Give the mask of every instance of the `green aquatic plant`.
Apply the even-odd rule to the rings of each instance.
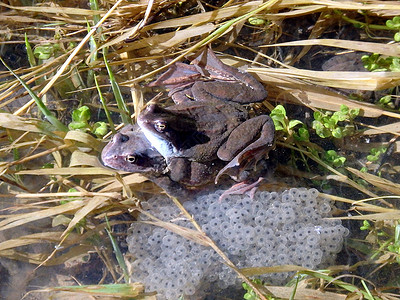
[[[371,255],[371,259],[376,259],[380,257],[385,254],[389,255],[388,261],[394,263],[400,264],[400,225],[397,221],[390,224],[388,222],[378,221],[373,223],[365,219],[359,230],[368,231],[365,241],[369,243],[370,247],[366,249]]]
[[[358,109],[350,109],[345,105],[341,105],[340,110],[334,113],[327,111],[328,112],[314,111],[314,120],[312,123],[312,127],[316,132],[316,134],[322,138],[326,138],[333,137],[339,139],[352,134],[356,131],[353,122],[354,118],[358,117],[360,110]]]
[[[243,299],[248,300],[258,300],[260,299],[254,291],[248,284],[244,282],[242,285],[243,288],[246,292],[243,297]],[[252,280],[255,284],[262,284],[262,281],[259,279],[256,279]]]
[[[306,127],[302,121],[296,120],[289,120],[286,114],[285,108],[281,105],[278,105],[271,111],[270,116],[274,123],[276,131],[283,131],[287,137],[292,137],[296,140],[301,141],[309,141],[309,133]]]
[[[392,60],[391,58],[386,57],[386,58],[377,53],[374,53],[370,55],[363,55],[361,58],[362,61],[364,66],[368,71],[377,72],[385,71],[389,70]]]
[[[382,146],[383,147],[375,148],[370,149],[370,153],[367,157],[367,160],[371,162],[375,162],[379,160],[380,156],[386,152],[387,150],[387,148]]]
[[[330,165],[336,168],[338,167],[342,167],[346,161],[346,158],[343,156],[338,155],[336,151],[334,150],[329,150],[324,153],[324,161],[328,163]]]
[[[390,56],[387,57],[377,53],[374,53],[370,55],[363,55],[361,58],[365,68],[370,71],[378,72],[385,71],[392,71],[396,72],[400,71],[400,57]],[[396,16],[392,19],[386,21],[386,25],[388,29],[397,31],[392,38],[396,42],[400,42],[400,16]]]
[[[388,20],[386,22],[386,26],[391,29],[396,30],[398,31],[394,34],[394,41],[399,42],[400,40],[400,16],[396,16],[392,18],[394,19]]]
[[[85,106],[81,106],[80,108],[73,110],[72,115],[72,122],[67,126],[71,130],[80,130],[85,132],[88,131],[94,134],[98,137],[102,137],[109,131],[105,122],[97,122],[93,125],[92,126],[89,122],[91,118],[91,113],[89,107]]]

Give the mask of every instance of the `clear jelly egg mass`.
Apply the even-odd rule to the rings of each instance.
[[[337,253],[341,250],[344,237],[348,235],[348,229],[342,226],[340,220],[331,219],[331,206],[328,200],[321,197],[316,189],[293,188],[279,193],[262,191],[256,193],[253,199],[243,195],[230,195],[222,202],[217,201],[222,191],[200,196],[183,204],[187,211],[192,214],[205,233],[209,236],[238,268],[271,266],[289,264],[297,265],[312,269],[319,268],[333,264]],[[146,291],[158,291],[158,299],[178,299],[182,294],[191,299],[201,299],[208,293],[241,285],[235,273],[227,266],[213,249],[198,244],[163,228],[143,223],[135,222],[130,229],[127,240],[130,252],[137,259],[132,263],[133,273],[133,281],[143,282],[146,286]],[[190,222],[183,217],[177,207],[165,196],[158,195],[143,203],[143,208],[159,219],[194,229]],[[261,275],[262,280],[269,284],[284,284],[292,274],[287,272]],[[147,216],[141,215],[138,221],[147,220]]]

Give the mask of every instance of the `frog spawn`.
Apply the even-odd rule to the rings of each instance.
[[[183,204],[207,234],[228,256],[238,268],[294,264],[313,269],[333,264],[336,254],[341,250],[344,237],[348,235],[348,229],[342,226],[340,220],[330,220],[325,218],[331,217],[331,205],[327,200],[319,197],[316,189],[300,189],[294,188],[280,193],[274,192],[257,192],[253,200],[246,196],[230,195],[221,203],[217,201],[223,191],[200,196]],[[224,264],[218,255],[211,249],[188,240],[165,229],[137,222],[131,226],[127,239],[129,250],[137,259],[132,263],[132,280],[143,282],[146,286],[146,291],[158,291],[158,299],[177,299],[181,294],[190,298],[202,299],[208,292],[240,286],[240,281],[232,270]],[[143,203],[144,210],[163,220],[194,229],[190,222],[180,215],[178,210],[169,198],[159,195]],[[268,284],[284,284],[292,273],[276,273],[260,276]],[[141,215],[138,220],[147,220],[147,216]]]

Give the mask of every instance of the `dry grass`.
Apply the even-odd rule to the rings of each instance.
[[[229,0],[222,8],[203,3],[207,12],[195,1],[180,1],[102,2],[99,10],[73,7],[69,2],[44,2],[35,6],[18,6],[18,0],[0,4],[1,44],[24,44],[24,34],[33,46],[58,44],[57,54],[48,59],[14,71],[39,95],[48,97],[48,105],[54,109],[63,123],[68,123],[71,107],[84,100],[94,110],[100,106],[91,73],[95,73],[103,91],[109,88],[109,79],[101,56],[108,50],[106,56],[118,83],[132,97],[127,104],[136,114],[143,105],[148,90],[145,84],[170,65],[211,42],[217,51],[232,49],[238,56],[221,56],[225,63],[236,66],[252,64],[247,70],[266,84],[269,94],[267,107],[293,104],[298,109],[339,111],[341,105],[360,109],[363,120],[358,127],[368,129],[357,134],[351,142],[357,144],[356,153],[363,153],[371,148],[366,139],[372,139],[376,145],[387,145],[390,139],[399,135],[398,110],[388,109],[373,103],[353,100],[332,88],[374,90],[395,89],[400,83],[400,72],[370,72],[316,71],[292,67],[312,52],[315,46],[337,53],[344,51],[357,51],[382,54],[396,57],[400,56],[400,46],[389,39],[379,38],[378,33],[385,32],[384,21],[400,14],[400,3],[387,1],[277,1],[236,3]],[[0,232],[6,232],[42,221],[67,216],[64,221],[47,230],[14,237],[0,243],[0,256],[46,266],[60,264],[71,258],[92,251],[98,252],[118,283],[118,267],[112,264],[112,254],[88,242],[90,236],[105,237],[104,229],[107,225],[104,217],[137,212],[140,192],[159,193],[160,191],[138,174],[119,174],[101,167],[98,159],[103,143],[91,134],[77,131],[63,131],[44,121],[39,120],[40,115],[34,107],[35,101],[18,102],[25,93],[16,93],[22,86],[4,70],[0,75],[0,110],[10,107],[8,113],[0,113],[0,161],[1,199],[11,197],[15,201],[0,212]],[[318,173],[316,167],[303,174],[306,178],[330,181],[333,186],[342,185],[372,198],[362,201],[331,196],[332,200],[345,202],[359,215],[347,218],[355,220],[385,221],[381,229],[394,235],[394,229],[400,217],[396,202],[400,196],[399,184],[393,178],[398,178],[399,162],[392,162],[384,178],[371,173],[361,172],[352,165],[347,167],[345,172],[332,167],[310,151],[310,144],[295,141],[289,136],[280,136],[279,145],[290,149],[323,167],[325,171]],[[375,261],[359,262],[357,266],[333,266],[329,275],[290,266],[282,266],[252,270],[238,270],[225,255],[197,226],[199,232],[189,232],[184,228],[156,220],[155,225],[165,227],[215,249],[243,280],[251,284],[246,276],[262,272],[287,271],[288,267],[312,276],[299,284],[294,299],[306,299],[304,295],[318,299],[344,299],[346,295],[354,299],[398,299],[399,295],[381,292],[388,287],[370,284],[369,289],[360,284],[350,284],[333,277],[343,271],[356,271],[358,265],[363,263],[396,266],[396,252]],[[359,29],[361,38],[357,41],[319,38],[328,32],[349,24],[343,16],[359,20],[361,10],[370,23]],[[261,299],[265,299],[263,293],[273,293],[276,297],[291,298],[293,287],[254,287]],[[21,247],[38,243],[57,245],[56,251],[41,253],[20,251]],[[305,25],[304,16],[317,16],[311,28],[295,28],[289,33],[285,24]],[[282,38],[296,34],[299,30],[308,30],[307,39],[281,42]],[[249,16],[269,21],[258,26],[247,23]],[[245,51],[256,54],[252,62],[238,55]],[[378,118],[386,118],[380,126],[364,125]],[[96,41],[97,49],[87,47],[92,39]],[[53,163],[53,168],[41,168],[46,161]],[[240,30],[250,32],[247,38],[237,34]],[[44,184],[33,185],[28,181],[37,179]],[[391,155],[398,155],[398,146]],[[329,286],[330,292],[320,292]],[[286,49],[298,49],[296,53]],[[165,57],[172,59],[166,64]]]

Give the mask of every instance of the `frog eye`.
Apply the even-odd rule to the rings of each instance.
[[[136,156],[132,155],[127,155],[125,159],[126,161],[133,164],[133,162],[134,164],[136,160]]]
[[[167,124],[166,123],[161,121],[157,121],[155,124],[155,130],[161,133],[162,133],[166,130],[167,126]]]

